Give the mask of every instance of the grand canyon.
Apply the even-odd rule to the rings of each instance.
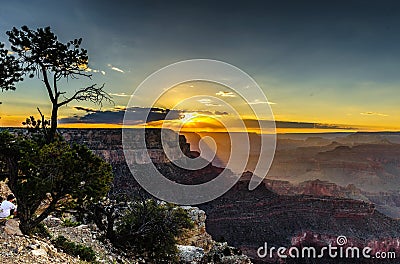
[[[244,172],[236,185],[224,195],[213,201],[198,206],[207,213],[206,230],[215,240],[225,241],[241,250],[256,262],[278,263],[279,259],[275,254],[272,258],[260,259],[257,255],[257,249],[266,242],[272,246],[295,246],[314,245],[318,247],[335,242],[336,236],[347,236],[348,245],[369,246],[374,251],[391,251],[400,254],[400,223],[398,219],[400,215],[400,133],[348,133],[344,134],[291,135],[287,134],[278,135],[277,149],[274,161],[268,174],[261,185],[252,191],[248,191],[248,182],[252,175],[251,168],[255,161],[250,158],[248,165],[248,171]],[[85,144],[93,151],[111,163],[115,172],[114,192],[128,192],[138,186],[126,164],[121,143],[121,130],[113,129],[61,129],[61,133],[67,140]],[[217,155],[213,163],[197,171],[190,171],[181,169],[166,158],[160,139],[160,129],[147,130],[146,139],[148,149],[137,149],[135,161],[138,166],[146,166],[145,162],[140,158],[143,151],[148,152],[157,169],[169,179],[186,184],[198,184],[214,178],[222,171],[226,149],[222,148],[226,135],[214,135],[218,148]],[[170,140],[178,141],[182,152],[176,149],[174,157],[178,160],[182,154],[191,157],[198,157],[198,140],[202,136],[193,134],[187,135],[172,134]],[[331,259],[322,260],[304,260],[304,263],[338,263]],[[350,262],[341,259],[342,263],[383,263],[375,260],[359,260]],[[250,135],[253,153],[256,157],[257,135]]]

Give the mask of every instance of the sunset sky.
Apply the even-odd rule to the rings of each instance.
[[[60,110],[60,125],[66,127],[113,127],[121,125],[124,111],[131,95],[139,84],[148,76],[161,68],[178,61],[201,58],[224,61],[241,69],[253,77],[267,96],[269,103],[256,102],[272,108],[279,132],[377,131],[400,131],[400,2],[393,1],[294,1],[0,1],[0,42],[7,43],[5,32],[15,26],[27,25],[31,28],[50,26],[62,41],[83,37],[82,46],[88,50],[94,83],[105,84],[106,89],[113,97],[115,105],[104,104],[102,108],[89,103],[74,102]],[[220,85],[203,82],[181,84],[162,96],[156,105],[150,105],[144,98],[135,110],[157,107],[149,121],[151,125],[158,126],[164,114],[162,109],[175,107],[176,115],[167,122],[181,124],[185,121],[187,130],[194,129],[220,131],[218,119],[225,118],[235,123],[228,112],[218,103],[206,98],[199,98],[181,103],[185,98],[200,94],[207,94],[228,102],[236,107],[251,128],[254,118],[237,95],[228,88]],[[19,126],[28,115],[37,115],[36,106],[48,115],[50,107],[47,94],[40,80],[19,83],[17,90],[0,93],[0,126]],[[72,80],[62,84],[65,90],[72,92],[81,86],[90,83],[86,80]]]

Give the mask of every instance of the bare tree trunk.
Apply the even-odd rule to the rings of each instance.
[[[52,110],[51,118],[50,131],[49,131],[47,140],[48,142],[49,143],[53,141],[55,137],[58,124],[57,123],[58,111],[58,107],[57,103],[53,103]]]
[[[106,237],[112,242],[116,241],[115,240],[114,223],[115,225],[115,216],[113,214],[113,210],[107,214],[107,224]]]
[[[32,216],[31,216],[29,208],[23,203],[19,203],[17,211],[18,211],[18,216],[20,220],[20,224],[19,227],[23,234],[29,235],[31,232],[33,228],[32,222],[31,220]]]
[[[114,229],[115,221],[117,217],[114,213],[116,211],[115,210],[112,205],[108,208],[106,208],[101,205],[95,205],[93,212],[94,214],[94,221],[97,226],[101,231],[105,231],[106,233],[106,238],[113,242],[115,241],[115,233]],[[103,216],[107,217],[106,218],[106,223],[103,223]]]
[[[25,221],[21,221],[19,227],[22,233],[26,235],[28,235],[32,232],[33,228],[31,224],[31,223]]]

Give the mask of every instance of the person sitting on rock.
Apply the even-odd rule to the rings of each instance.
[[[0,206],[0,219],[3,218],[9,218],[15,215],[16,215],[16,205],[13,204],[13,202],[15,198],[13,194],[11,194],[7,196],[7,200],[3,201],[2,202]]]

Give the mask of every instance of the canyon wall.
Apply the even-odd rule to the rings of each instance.
[[[173,160],[182,158],[182,154],[189,155],[190,149],[190,145],[184,136],[179,135],[171,130],[166,130],[165,144],[163,146],[161,142],[161,130],[157,129],[146,129],[146,142],[147,148],[136,148],[141,145],[140,142],[144,139],[140,129],[131,129],[129,140],[129,147],[132,148],[133,156],[129,157],[130,161],[136,164],[144,164],[148,163],[147,154],[149,155],[153,163],[165,163],[169,161],[165,153],[166,150],[170,153]],[[126,163],[122,143],[122,129],[59,129],[61,135],[68,141],[86,145],[90,149],[96,154],[104,158],[105,160],[113,165]],[[176,143],[178,140],[180,149],[179,150]]]

